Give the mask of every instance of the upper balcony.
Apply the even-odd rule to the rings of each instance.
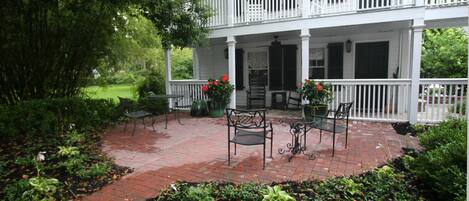
[[[467,4],[468,0],[204,0],[205,4],[213,9],[215,15],[209,20],[209,25],[212,29],[235,26],[263,23],[298,19],[303,18],[313,18],[325,16],[348,14],[358,13],[362,12],[379,11],[404,8],[413,7],[436,7],[462,5]]]

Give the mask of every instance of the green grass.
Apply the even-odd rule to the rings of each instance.
[[[97,86],[92,86],[84,88],[84,92],[85,96],[89,96],[90,98],[97,99],[113,99],[117,101],[119,96],[120,97],[130,98],[134,99],[135,97],[135,87],[132,85],[111,85],[107,86],[103,86],[105,87]]]

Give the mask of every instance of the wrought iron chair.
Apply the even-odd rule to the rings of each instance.
[[[266,94],[267,90],[264,81],[250,81],[249,88],[246,92],[247,104],[248,109],[255,108],[265,108],[266,106]]]
[[[347,148],[348,138],[348,128],[349,116],[350,112],[353,102],[347,103],[340,103],[336,111],[329,110],[326,116],[314,116],[313,127],[320,130],[320,143],[322,139],[322,131],[332,132],[333,136],[333,145],[332,156],[334,156],[335,150],[335,139],[336,133],[345,133],[345,148]],[[333,118],[328,117],[329,113],[333,113]]]
[[[270,158],[272,158],[273,136],[273,132],[272,123],[266,121],[265,109],[253,110],[243,110],[231,109],[227,108],[226,110],[228,131],[228,165],[230,165],[230,146],[232,142],[235,146],[235,150],[234,154],[236,155],[236,146],[237,144],[249,146],[256,145],[263,145],[263,169],[265,169],[265,157],[266,139],[270,139]],[[235,136],[231,137],[231,131],[234,127],[234,135]]]
[[[118,97],[120,102],[119,103],[120,109],[126,118],[125,123],[124,132],[126,132],[127,127],[128,119],[133,119],[134,125],[132,133],[132,137],[134,135],[136,128],[136,119],[142,119],[143,124],[145,129],[145,118],[153,116],[151,112],[144,110],[142,107],[135,104],[130,99],[126,98]],[[152,120],[152,125],[153,131],[155,131],[154,122],[154,120]]]
[[[302,98],[301,94],[295,93],[298,94],[297,96],[293,96],[292,94],[295,94],[291,92],[293,91],[289,91],[288,95],[288,99],[286,104],[286,108],[289,109],[291,109],[290,105],[295,106],[295,109],[301,109],[302,103]]]

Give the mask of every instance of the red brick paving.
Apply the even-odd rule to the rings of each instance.
[[[288,125],[274,120],[274,138],[273,159],[267,159],[266,169],[262,171],[262,146],[238,146],[237,155],[232,155],[231,167],[227,165],[227,140],[226,127],[223,119],[201,118],[182,118],[184,125],[180,125],[175,121],[169,121],[168,129],[164,129],[164,123],[158,123],[156,132],[139,124],[135,136],[131,136],[129,129],[125,134],[122,125],[109,130],[104,138],[103,149],[109,156],[113,157],[118,165],[134,168],[134,172],[94,193],[82,200],[144,200],[151,197],[155,197],[161,189],[178,180],[197,182],[202,181],[228,181],[236,183],[245,182],[260,182],[267,183],[291,180],[299,181],[310,179],[322,179],[334,176],[358,174],[372,169],[402,154],[401,147],[417,147],[417,140],[404,136],[396,134],[389,123],[351,122],[350,127],[348,150],[344,148],[344,136],[340,135],[337,139],[335,157],[331,156],[332,146],[332,138],[330,134],[323,134],[322,141],[319,145],[319,133],[315,130],[310,131],[307,140],[308,149],[313,150],[320,155],[314,160],[308,160],[306,156],[297,156],[289,163],[285,156],[279,154],[278,149],[291,141]]]

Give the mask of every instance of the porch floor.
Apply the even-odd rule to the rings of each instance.
[[[332,135],[327,133],[323,135],[322,143],[319,143],[319,131],[311,130],[307,139],[308,150],[319,153],[315,160],[308,160],[306,156],[296,156],[291,162],[287,162],[287,157],[278,153],[278,149],[291,141],[288,124],[283,123],[282,119],[274,117],[282,115],[283,111],[272,111],[269,115],[274,124],[274,136],[273,159],[267,159],[266,169],[262,170],[262,146],[238,146],[237,155],[232,155],[231,167],[227,165],[227,131],[225,118],[192,118],[185,114],[181,120],[184,125],[180,125],[172,119],[168,124],[168,129],[164,129],[164,122],[160,121],[156,126],[157,131],[153,132],[149,127],[143,128],[143,124],[139,123],[134,137],[129,128],[125,134],[123,124],[108,130],[104,136],[103,149],[106,154],[113,158],[118,165],[134,168],[134,172],[94,193],[82,200],[143,200],[157,195],[159,191],[177,180],[196,182],[207,181],[228,181],[236,183],[247,182],[258,182],[267,183],[291,180],[296,181],[311,179],[322,179],[335,176],[358,174],[384,164],[389,160],[402,155],[402,147],[418,148],[417,139],[396,134],[390,124],[352,121],[350,125],[349,142],[348,149],[344,148],[345,136],[339,135],[337,140],[335,157],[332,157]],[[267,148],[266,155],[270,153]]]

